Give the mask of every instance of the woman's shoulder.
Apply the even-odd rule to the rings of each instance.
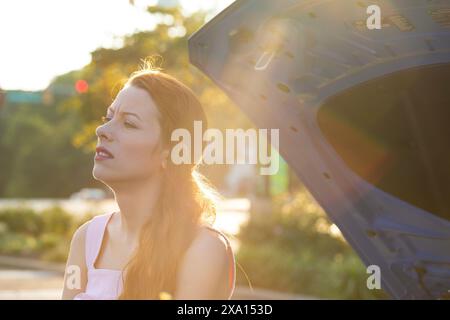
[[[197,270],[199,270],[198,265],[199,261],[205,261],[209,262],[204,267],[211,267],[221,269],[228,264],[230,245],[224,234],[215,228],[207,226],[201,226],[198,231],[187,251],[185,260],[188,265],[197,266]]]
[[[227,242],[221,236],[219,232],[215,232],[216,229],[206,226],[200,226],[186,252],[184,259],[184,264],[193,266],[197,265],[199,261],[208,261],[208,264],[213,264],[218,266],[226,262],[227,258]]]
[[[182,262],[178,279],[178,291],[175,299],[208,299],[217,296],[217,284],[223,281],[227,281],[224,276],[228,262],[228,254],[226,241],[221,238],[220,234],[213,229],[204,226],[200,227],[186,253]],[[221,297],[225,298],[228,293],[224,293]]]
[[[88,227],[91,221],[92,220],[89,220],[85,222],[80,226],[76,229],[72,237],[72,239],[71,246],[82,247],[81,244],[85,244],[84,243],[86,236]]]
[[[229,246],[229,242],[225,234],[219,230],[211,226],[207,225],[201,225],[192,245],[193,246],[195,245],[204,248],[223,250],[223,249],[227,250]]]
[[[86,239],[89,227],[101,219],[105,219],[111,214],[109,213],[104,213],[106,214],[97,215],[86,221],[76,229],[72,237],[71,246],[79,249],[84,251],[84,246]]]

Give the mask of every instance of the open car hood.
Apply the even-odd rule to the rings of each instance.
[[[381,7],[382,30],[367,30],[367,1],[334,0],[238,0],[205,25],[189,39],[190,61],[212,79],[249,116],[258,128],[279,128],[279,152],[335,223],[366,265],[378,265],[381,271],[382,288],[398,299],[432,299],[448,297],[450,286],[450,6],[450,0],[380,0],[375,2]]]

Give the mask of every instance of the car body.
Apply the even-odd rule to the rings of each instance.
[[[107,198],[108,196],[106,192],[102,189],[96,188],[84,188],[79,191],[75,193],[70,196],[70,199],[75,200],[103,200]]]
[[[382,287],[395,299],[440,299],[449,297],[450,279],[450,115],[450,0],[380,0],[375,2],[381,9],[382,29],[370,31],[366,26],[368,1],[316,0],[238,0],[206,24],[189,39],[190,61],[212,79],[243,111],[260,128],[279,128],[279,152],[324,209],[367,266],[374,265],[380,267]]]

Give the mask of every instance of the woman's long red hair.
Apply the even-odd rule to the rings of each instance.
[[[215,210],[214,199],[211,194],[215,194],[214,190],[197,170],[197,164],[173,164],[169,158],[164,174],[162,189],[156,208],[145,225],[141,229],[138,246],[124,270],[125,274],[122,292],[118,299],[160,299],[162,293],[175,294],[177,275],[181,260],[197,232],[200,225],[209,219],[215,219]],[[203,128],[207,128],[207,120],[201,104],[195,95],[189,88],[173,77],[163,72],[146,67],[132,74],[126,83],[147,90],[160,112],[161,141],[164,145],[173,147],[170,137],[173,130],[179,128],[186,128],[193,135],[193,125],[195,120],[202,121]]]

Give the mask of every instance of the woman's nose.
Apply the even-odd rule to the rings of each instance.
[[[106,124],[103,124],[96,128],[96,134],[100,139],[104,138],[103,139],[111,140],[111,134],[108,129]]]

